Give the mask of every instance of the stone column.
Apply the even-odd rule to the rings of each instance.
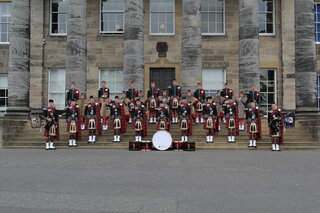
[[[68,21],[67,44],[67,56],[66,83],[68,87],[71,82],[75,82],[78,89],[82,92],[86,92],[87,85],[87,43],[86,32],[87,26],[86,21],[86,0],[69,0],[68,13]]]
[[[239,89],[243,91],[247,91],[253,83],[256,84],[258,91],[260,88],[260,82],[259,59],[259,39],[258,4],[258,0],[239,0],[239,46],[240,50],[239,55]]]
[[[30,10],[30,20],[31,24],[30,29],[30,107],[32,110],[41,109],[43,108],[43,86],[42,88],[43,82],[43,42],[44,36],[43,32],[44,20],[43,14],[44,6],[44,0],[31,0]]]
[[[11,34],[9,52],[9,59],[8,82],[8,115],[13,114],[27,113],[29,110],[29,100],[30,78],[29,62],[30,40],[30,4],[29,0],[12,0],[11,7]]]
[[[283,110],[295,110],[296,106],[295,81],[295,26],[295,18],[294,5],[291,0],[282,0],[281,5],[281,30],[282,38],[281,36],[282,42],[281,40],[282,45],[281,50],[282,48],[282,55],[281,53],[282,61],[283,85],[282,89],[283,93]]]
[[[124,73],[123,85],[124,89],[128,88],[131,81],[134,81],[138,89],[144,89],[144,39],[143,37],[144,19],[143,20],[144,14],[143,10],[144,0],[131,0],[129,1],[125,1],[125,25],[124,40],[124,44],[123,75]]]
[[[314,15],[313,11],[314,7],[314,0],[295,0],[295,26],[296,46],[295,50],[296,88],[296,105],[297,111],[316,111],[317,102],[316,99],[316,60],[314,19]]]
[[[201,4],[201,0],[183,0],[182,6],[183,14],[182,44],[182,60],[181,81],[181,85],[184,91],[190,89],[194,89],[197,83],[202,81],[202,49],[201,26],[201,10],[200,12]]]

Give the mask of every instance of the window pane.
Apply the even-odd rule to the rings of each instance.
[[[48,95],[48,99],[54,99],[56,107],[59,109],[63,109],[65,104],[65,95],[66,87],[65,89],[66,79],[66,74],[65,70],[50,70],[49,73],[49,82]]]
[[[174,5],[175,1],[173,0],[151,0],[150,3],[150,17],[151,33],[156,34],[173,34],[174,32]]]
[[[220,33],[218,34],[224,33],[224,6],[225,0],[202,0],[201,11],[201,17],[202,27],[205,28],[201,31],[204,33],[213,33],[211,34]],[[204,6],[205,10],[203,8]]]
[[[123,89],[123,74],[122,70],[115,70],[112,69],[108,70],[101,70],[100,73],[100,81],[105,81],[107,82],[107,86],[110,90],[110,96],[112,97],[116,95],[120,95]]]
[[[67,18],[68,4],[68,0],[51,0],[51,34],[66,34],[67,32]]]
[[[274,10],[274,0],[259,0],[259,33],[262,34],[268,33],[273,34],[274,32],[274,27],[275,23],[274,16],[275,11]]]

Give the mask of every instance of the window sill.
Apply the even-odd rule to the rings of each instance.
[[[259,37],[276,37],[276,34],[260,34],[259,32]]]

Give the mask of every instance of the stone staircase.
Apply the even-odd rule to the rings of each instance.
[[[122,136],[122,143],[112,143],[113,135],[112,130],[104,131],[102,136],[98,136],[96,144],[87,144],[87,132],[83,132],[83,138],[78,143],[78,148],[68,148],[68,135],[65,129],[66,126],[63,120],[60,124],[60,141],[54,145],[59,149],[128,149],[128,142],[134,140],[134,132],[131,124],[128,124],[127,133]],[[223,125],[219,135],[215,136],[215,140],[214,143],[205,143],[205,131],[202,124],[193,124],[193,136],[189,137],[189,141],[196,141],[196,150],[248,150],[248,134],[245,132],[240,132],[240,136],[238,136],[235,143],[227,143],[227,132]],[[282,147],[282,150],[320,150],[320,143],[312,137],[311,133],[305,128],[303,123],[296,122],[296,128],[287,128],[285,131],[285,143]],[[18,132],[3,143],[4,148],[8,148],[13,149],[18,148],[43,149],[44,147],[43,128],[39,129],[31,129],[29,122],[25,122],[24,124]],[[271,146],[270,139],[268,135],[267,121],[263,118],[262,125],[262,129],[263,133],[262,140],[257,143],[258,146],[257,150],[269,150]],[[178,124],[173,124],[171,127],[171,133],[174,141],[180,140],[180,132]],[[148,129],[148,136],[143,140],[152,141],[152,136],[156,131],[156,124],[149,124]]]

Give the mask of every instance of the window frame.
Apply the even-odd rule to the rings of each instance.
[[[124,34],[125,30],[125,0],[123,2],[124,4],[124,8],[122,14],[123,12],[123,31],[102,31],[102,14],[105,13],[118,13],[122,11],[113,10],[115,11],[113,11],[103,12],[102,9],[102,0],[100,0],[100,6],[99,23],[99,32],[100,36],[102,34]]]
[[[320,44],[320,39],[318,42],[317,40],[317,33],[316,29],[317,29],[316,25],[319,24],[320,24],[320,22],[317,22],[317,20],[314,20],[315,30],[314,34],[315,32],[315,42],[316,44]],[[315,8],[317,8],[317,5],[320,5],[320,2],[314,2],[314,16],[316,15],[317,11],[316,12]],[[318,12],[319,14],[320,17],[320,11]],[[319,33],[318,34],[320,34],[320,30],[319,28]]]
[[[261,97],[262,99],[262,94],[274,94],[274,103],[276,104],[278,103],[277,84],[277,69],[275,68],[260,68],[259,70],[260,76],[261,76],[262,69],[263,70],[273,70],[274,74],[274,93],[268,92],[270,91],[264,92],[262,92],[260,88]],[[269,109],[269,102],[268,100],[266,101],[267,105],[262,105],[262,103],[260,103],[260,107],[263,108],[266,106],[267,107],[266,111],[270,110]],[[262,80],[261,82],[261,77],[259,78],[259,83],[261,84]],[[270,81],[268,80],[265,82],[268,83],[269,84]],[[268,85],[267,86],[268,89]],[[264,82],[266,81],[263,81]],[[268,99],[268,96],[267,97]]]
[[[6,87],[5,85],[4,90],[7,90],[7,94],[6,92],[5,96],[1,96],[0,98],[2,98],[6,99],[5,104],[5,106],[4,107],[0,107],[0,117],[6,114],[6,113],[8,106],[8,96],[9,98],[8,91],[9,93],[8,84],[9,84],[8,79],[8,74],[0,74],[0,77],[6,77]]]
[[[276,35],[276,5],[275,0],[272,0],[273,4],[273,33],[260,33],[259,31],[259,36],[264,37],[269,37],[267,36],[271,37]],[[259,8],[261,7],[259,6],[261,5],[258,5],[258,9],[259,9],[258,14],[258,18],[259,30],[260,32],[260,23],[259,19],[260,13],[261,12]],[[265,10],[263,13],[266,14]],[[266,21],[265,24],[267,23]],[[259,4],[259,2],[257,3]]]
[[[50,94],[51,94],[50,90],[51,86],[51,71],[62,71],[62,69],[65,73],[65,84],[63,92],[64,91],[63,95],[64,93],[64,100],[66,100],[66,89],[67,91],[66,82],[66,74],[67,70],[63,68],[58,68],[56,69],[49,69],[48,72],[48,85],[47,94],[48,100],[51,99]],[[57,105],[56,100],[55,101],[54,99],[55,103],[56,106],[59,110],[63,110],[64,108],[64,107],[61,109],[59,109],[60,108],[56,105],[56,103]],[[55,94],[57,94],[56,92]],[[65,103],[64,104],[65,106]]]
[[[66,18],[67,16],[66,21],[66,33],[52,33],[52,24],[53,26],[52,21],[52,4],[53,0],[49,0],[51,1],[48,3],[50,3],[49,8],[50,6],[49,15],[49,23],[50,27],[49,25],[50,30],[49,35],[52,36],[56,36],[60,37],[58,36],[64,37],[62,36],[67,36],[68,28],[68,9],[66,13],[62,13],[62,14],[66,14],[67,15]],[[69,6],[69,0],[67,0],[68,2],[68,8]],[[58,24],[59,26],[59,21]],[[58,13],[59,15],[59,12]]]
[[[173,1],[173,12],[152,12],[151,9],[151,1],[153,0],[150,0],[149,3],[149,35],[154,36],[170,36],[175,35],[175,30],[176,32],[175,28],[176,12],[176,2],[175,0],[171,0]],[[173,32],[171,33],[152,33],[152,29],[151,14],[154,13],[163,13],[167,14],[168,13],[172,13],[173,15]]]
[[[207,68],[209,69],[203,69],[201,70],[202,80],[203,89],[205,90],[207,96],[210,92],[211,94],[214,93],[212,96],[213,97],[215,97],[215,93],[219,90],[223,89],[223,87],[219,89],[215,90],[217,91],[211,90],[209,90],[204,88],[203,77],[203,71],[210,71],[212,72],[217,71],[221,71],[223,72],[223,76],[222,83],[223,81],[222,85],[223,84],[227,81],[226,77],[227,79],[227,73],[226,69],[213,69]]]
[[[7,24],[8,26],[7,36],[8,40],[7,42],[1,42],[1,38],[0,40],[0,44],[10,44],[10,36],[11,32],[10,34],[11,25],[11,21],[9,22],[1,22],[0,20],[0,26],[3,24]],[[10,12],[9,10],[10,14],[10,21],[11,19],[11,15],[12,17],[11,10],[12,12],[11,3],[10,1],[5,2],[1,2],[0,0],[0,4],[9,4],[10,6]]]
[[[225,1],[227,0],[223,0],[223,33],[202,33],[202,18],[201,21],[201,35],[204,36],[225,36],[226,34],[226,5]],[[202,12],[201,10],[201,14],[202,16]]]
[[[97,87],[98,91],[100,88],[100,84],[103,79],[102,78],[102,72],[111,71],[121,71],[122,73],[122,84],[123,84],[124,75],[123,70],[123,68],[100,68],[99,71],[99,78],[98,89]],[[109,84],[107,79],[105,80],[107,83],[107,87],[111,90],[109,96],[110,94],[110,98],[112,98],[112,95],[118,95],[120,97],[121,94],[123,90],[124,90],[123,85],[122,86],[122,90],[117,93],[116,93],[112,91],[114,90],[110,89]]]

